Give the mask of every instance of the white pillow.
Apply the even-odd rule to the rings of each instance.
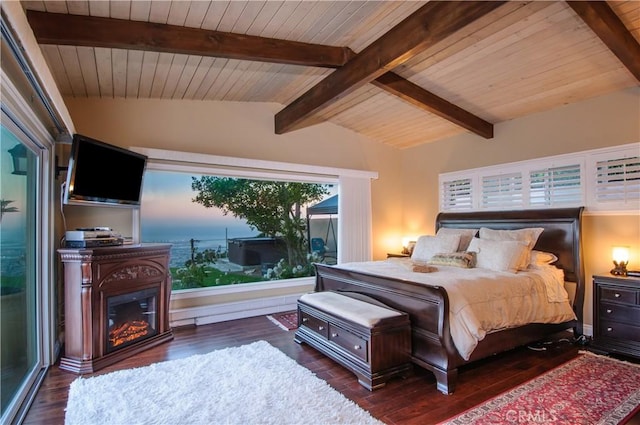
[[[505,271],[515,273],[519,270],[519,265],[523,256],[528,250],[527,244],[522,241],[496,241],[487,239],[473,238],[467,250],[476,253],[477,257],[476,267],[488,269],[496,271]]]
[[[551,264],[557,261],[558,257],[553,253],[534,250],[532,250],[531,253],[530,265],[540,265]]]
[[[418,238],[414,249],[411,258],[415,261],[428,262],[436,253],[447,253],[456,252],[460,242],[460,235],[445,235],[437,236],[423,235]]]
[[[436,236],[447,235],[460,235],[460,242],[457,251],[466,251],[471,241],[475,236],[479,229],[466,229],[448,228],[442,227],[437,231]]]
[[[479,232],[480,239],[484,239],[498,241],[521,241],[526,243],[528,249],[524,252],[518,267],[519,270],[523,270],[527,268],[530,263],[530,254],[544,228],[526,228],[514,230],[499,230],[482,227]]]

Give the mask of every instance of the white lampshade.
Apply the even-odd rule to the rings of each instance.
[[[618,263],[627,263],[629,260],[629,247],[625,246],[615,246],[617,247],[613,247],[612,254],[612,259]]]

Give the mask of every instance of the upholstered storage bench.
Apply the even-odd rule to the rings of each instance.
[[[295,335],[295,342],[308,344],[355,373],[360,384],[370,390],[384,386],[390,378],[410,373],[411,334],[408,314],[390,308],[372,298],[353,293],[340,293],[328,291],[305,294],[298,300],[298,329]]]

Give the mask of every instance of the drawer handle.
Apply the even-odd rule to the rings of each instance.
[[[613,328],[609,327],[607,329],[608,332],[612,332],[613,330]]]
[[[318,326],[318,328],[320,331],[324,330],[324,326]]]
[[[607,309],[606,312],[606,313],[610,313],[608,314],[612,313],[612,310],[611,309]]]
[[[617,298],[619,298],[621,296],[620,293],[616,293],[613,295]]]
[[[302,320],[303,322],[307,322],[309,319],[306,317],[305,316]]]
[[[331,335],[333,338],[338,337],[338,334],[336,333],[332,333]]]
[[[362,347],[359,345],[355,345],[354,348],[356,350],[360,350]]]

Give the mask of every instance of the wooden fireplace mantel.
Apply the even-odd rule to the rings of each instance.
[[[64,267],[64,330],[64,355],[61,359],[60,368],[69,371],[80,374],[90,373],[151,347],[172,339],[173,335],[169,323],[169,304],[171,288],[171,277],[169,269],[170,244],[142,244],[86,249],[59,249],[58,253]],[[149,289],[157,293],[157,309],[158,321],[156,334],[113,351],[107,352],[108,325],[107,302],[108,297]]]

